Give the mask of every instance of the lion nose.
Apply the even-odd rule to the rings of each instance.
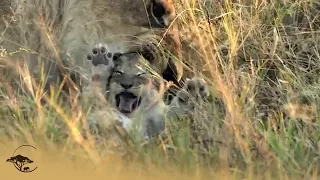
[[[128,89],[132,87],[133,85],[134,84],[122,83],[121,82],[121,86],[125,89]]]

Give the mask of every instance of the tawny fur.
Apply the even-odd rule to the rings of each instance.
[[[14,12],[13,18],[5,18],[6,23],[0,25],[1,32],[5,32],[0,40],[0,45],[10,52],[15,51],[21,48],[27,49],[29,53],[23,54],[22,58],[26,61],[32,69],[40,65],[39,61],[45,61],[46,69],[53,69],[51,74],[55,75],[57,68],[51,68],[51,61],[56,62],[61,59],[72,67],[77,67],[81,69],[81,73],[85,72],[89,73],[89,65],[85,57],[89,49],[99,42],[106,42],[112,52],[123,52],[140,50],[145,38],[164,36],[165,28],[169,26],[172,22],[176,15],[172,0],[78,0],[6,0],[2,6],[8,7],[10,3]],[[167,32],[164,40],[171,45],[173,53],[180,56],[180,42],[177,28],[174,23]],[[162,4],[165,8],[165,12],[160,18],[163,22],[164,27],[159,26],[159,21],[155,23],[153,15],[148,14],[150,3]],[[181,79],[182,69],[182,65],[177,65],[178,79]],[[0,12],[3,14],[9,12]]]
[[[0,11],[5,23],[0,23],[0,30],[2,34],[0,40],[0,46],[11,52],[17,50],[22,47],[30,52],[24,53],[17,58],[22,58],[32,69],[36,70],[40,63],[44,61],[46,71],[54,77],[59,72],[56,67],[51,68],[52,64],[61,61],[70,63],[69,67],[79,67],[81,75],[90,74],[92,69],[92,62],[87,60],[87,55],[96,44],[100,42],[108,44],[109,51],[113,53],[117,52],[124,53],[130,51],[143,51],[151,40],[153,45],[163,39],[164,49],[170,51],[177,56],[181,56],[181,52],[180,41],[177,27],[173,21],[176,15],[172,0],[75,0],[6,0],[7,4],[3,3],[1,6],[11,6],[13,11],[13,16],[4,16],[11,12]],[[128,118],[124,118],[123,114],[112,111],[107,112],[108,109],[98,108],[90,115],[95,123],[103,123],[107,114],[114,118],[106,118],[115,120],[123,119],[128,129],[127,123],[132,117]],[[155,18],[147,15],[149,2],[160,3],[165,7],[165,14],[161,15],[162,20],[157,18],[155,22],[149,22]],[[160,96],[157,101],[158,106],[147,113],[148,118],[143,120],[150,120],[156,115],[160,117],[155,117],[159,122],[164,121],[163,115],[167,107]],[[169,61],[166,57],[162,60],[156,52],[152,63],[159,73],[164,70]],[[180,80],[182,73],[182,66],[179,62],[175,62],[178,73],[176,78]],[[148,99],[154,99],[155,97],[147,93]],[[155,131],[160,131],[164,129],[160,126]],[[106,122],[102,126],[109,126],[110,123]],[[144,127],[144,135],[148,129]],[[170,28],[167,32],[166,29],[170,24]],[[91,77],[87,76],[88,79],[91,83]]]
[[[89,62],[94,66],[111,71],[104,73],[110,76],[106,78],[98,78],[91,82],[91,88],[98,87],[103,98],[95,100],[95,107],[88,118],[88,123],[93,134],[101,133],[113,126],[114,122],[119,122],[122,127],[127,131],[138,130],[138,137],[148,139],[158,135],[165,130],[165,120],[167,115],[170,118],[174,117],[181,118],[186,115],[194,113],[196,104],[203,102],[209,97],[209,88],[207,84],[202,78],[196,77],[187,80],[186,84],[177,93],[170,105],[165,105],[163,98],[163,89],[156,86],[163,81],[157,77],[153,76],[154,69],[150,63],[137,53],[128,53],[122,54],[114,58],[112,63],[110,58],[115,56],[109,52],[108,45],[98,44],[92,49],[92,53],[88,57]],[[128,102],[132,102],[133,95],[138,105],[133,108],[126,109],[133,103],[128,106]],[[120,135],[113,130],[109,135],[111,137],[117,137]],[[108,84],[105,90],[100,86]],[[132,95],[129,97],[123,96],[124,93]],[[92,76],[96,76],[95,72],[92,72]],[[125,104],[125,106],[121,106],[121,102]],[[91,93],[83,94],[85,96]],[[96,94],[94,97],[98,97]]]

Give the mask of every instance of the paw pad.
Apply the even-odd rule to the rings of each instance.
[[[112,63],[113,53],[110,52],[107,46],[107,45],[102,44],[98,44],[99,45],[95,45],[97,46],[93,48],[91,53],[87,55],[87,60],[91,61],[93,65],[93,66],[106,65],[108,66],[109,65]]]

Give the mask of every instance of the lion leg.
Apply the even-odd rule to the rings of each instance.
[[[144,128],[144,139],[148,141],[153,138],[157,136],[162,132],[163,132],[165,128],[165,125],[164,116],[160,114],[159,115],[151,117],[146,119],[144,123],[145,123]]]
[[[113,57],[114,57],[114,53],[113,53],[109,50],[107,45],[99,43],[92,49],[90,54],[87,55],[87,60],[91,61],[91,80],[93,83],[97,83],[98,87],[102,88],[106,88],[107,83],[110,76],[113,68],[114,68]]]
[[[113,57],[114,59],[114,53],[111,52],[106,44],[99,43],[94,46],[91,50],[91,52],[87,55],[87,59],[90,63],[91,72],[90,76],[89,84],[85,89],[85,94],[89,96],[89,97],[93,96],[94,98],[98,98],[97,97],[101,100],[105,101],[105,93],[107,92],[108,88],[108,81],[114,66]]]

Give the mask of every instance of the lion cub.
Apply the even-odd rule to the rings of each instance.
[[[111,53],[106,45],[98,44],[93,48],[92,52],[88,55],[87,59],[92,62],[91,74],[92,72],[92,80],[90,85],[87,89],[86,94],[95,98],[100,97],[105,97],[106,101],[104,103],[108,108],[104,107],[104,110],[115,112],[113,118],[123,123],[124,128],[128,131],[137,128],[147,140],[148,139],[164,130],[164,123],[163,114],[165,113],[166,107],[162,99],[163,95],[159,90],[159,82],[152,74],[152,69],[154,69],[139,53],[131,52],[133,53],[115,54]],[[103,99],[101,98],[94,102],[98,106]],[[109,121],[108,118],[102,121]],[[91,122],[99,123],[95,120]],[[101,108],[98,109],[101,113]]]
[[[88,121],[97,125],[108,126],[112,120],[121,122],[126,131],[137,130],[142,137],[147,140],[161,133],[165,128],[165,119],[167,114],[179,116],[192,112],[197,101],[202,101],[209,97],[209,90],[208,86],[204,80],[197,77],[187,80],[185,86],[179,90],[177,94],[173,99],[170,105],[165,104],[163,98],[165,81],[158,76],[157,64],[152,64],[138,53],[134,52],[119,54],[111,53],[106,44],[97,44],[87,58],[92,64],[92,79],[89,90],[96,89],[93,93],[88,91],[87,93],[92,94],[96,97],[101,93],[102,100],[106,106],[98,108],[90,114],[95,118]],[[107,111],[102,114],[101,111]],[[102,117],[97,117],[97,114]],[[95,103],[99,104],[97,100]]]

